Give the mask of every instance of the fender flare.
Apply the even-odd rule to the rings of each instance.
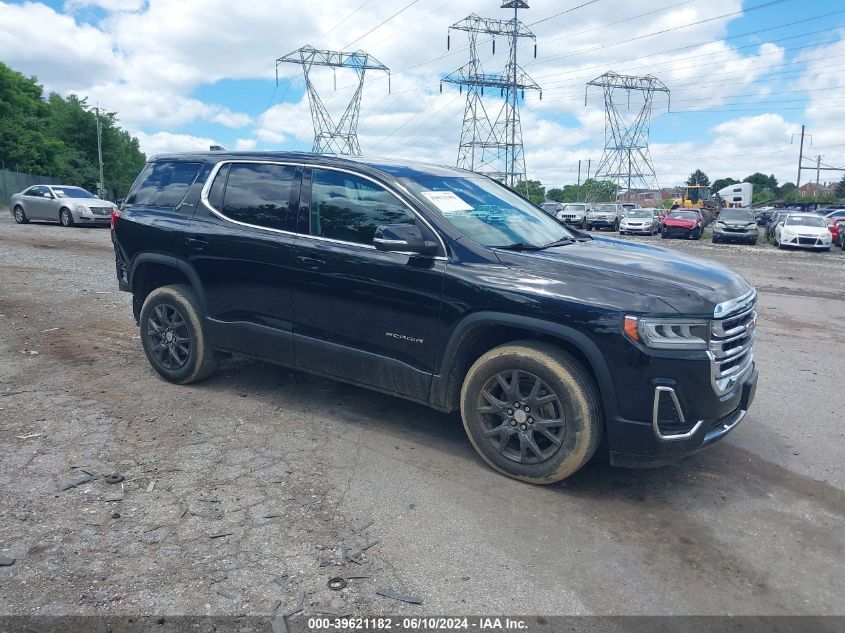
[[[128,283],[130,290],[134,295],[135,275],[142,264],[149,263],[153,263],[170,267],[180,271],[186,276],[191,286],[195,293],[204,314],[206,310],[206,298],[200,278],[194,267],[186,260],[176,257],[159,253],[152,253],[149,252],[136,255],[132,261],[128,276]]]
[[[453,376],[459,366],[453,362],[460,347],[471,332],[485,326],[498,325],[521,328],[534,333],[541,334],[557,339],[576,349],[586,360],[596,380],[606,419],[611,419],[618,414],[618,409],[614,386],[609,367],[597,345],[584,333],[568,326],[531,317],[490,311],[482,311],[470,314],[461,319],[453,329],[446,344],[439,362],[438,372],[433,378],[430,397],[430,403],[439,409],[452,410],[451,403],[460,392],[462,377]]]

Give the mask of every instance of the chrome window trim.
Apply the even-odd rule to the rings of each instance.
[[[682,424],[686,422],[683,412],[676,394],[674,388],[663,386],[657,386],[654,393],[652,421],[653,430],[658,440],[663,441],[674,441],[688,439],[694,436],[703,424],[704,420],[699,420],[695,424],[688,432],[677,434],[663,434],[660,430],[658,420],[659,400],[661,393],[665,392],[669,393],[678,414],[679,419]]]
[[[335,239],[321,236],[278,229],[251,224],[232,219],[211,205],[208,199],[211,187],[218,173],[223,166],[229,164],[259,164],[285,166],[327,170],[345,173],[367,180],[395,197],[419,220],[436,236],[444,254],[432,257],[432,259],[445,261],[449,259],[445,255],[448,251],[442,238],[432,225],[413,208],[404,197],[376,179],[352,170],[331,166],[316,165],[308,163],[278,160],[242,159],[226,159],[216,163],[209,174],[201,191],[200,200],[209,211],[218,218],[231,223],[250,228],[303,238],[307,238],[334,243],[354,246],[371,250],[377,250],[374,245]]]

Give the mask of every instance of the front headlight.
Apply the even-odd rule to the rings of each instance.
[[[750,223],[746,225],[745,229],[747,230],[751,230],[756,229],[758,228],[756,223]]]
[[[726,228],[726,226],[724,222],[718,221],[715,223],[715,227],[718,228]]]
[[[708,349],[710,334],[710,323],[706,320],[676,318],[649,318],[625,316],[624,331],[632,339],[654,349],[683,350],[704,350]]]
[[[83,205],[76,205],[74,210],[78,213],[84,213],[88,212],[88,208]]]

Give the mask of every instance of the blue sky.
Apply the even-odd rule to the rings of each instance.
[[[358,136],[365,153],[394,155],[446,163],[455,163],[465,99],[450,85],[440,94],[439,79],[467,62],[464,33],[453,33],[451,53],[445,49],[447,27],[473,12],[505,20],[511,16],[494,2],[455,0],[318,0],[308,3],[285,0],[257,0],[239,5],[224,0],[45,0],[41,2],[0,1],[0,59],[18,71],[38,76],[49,90],[78,93],[116,113],[148,153],[204,148],[211,142],[242,149],[310,149],[313,134],[307,97],[298,66],[285,65],[278,88],[274,77],[274,59],[308,43],[319,48],[362,48],[392,68],[391,94],[383,78],[373,75],[366,82]],[[538,60],[532,59],[530,46],[520,50],[520,62],[543,89],[543,100],[529,94],[521,107],[528,174],[552,186],[574,181],[578,160],[598,162],[604,145],[604,111],[600,93],[594,90],[584,107],[584,83],[607,70],[636,75],[652,73],[672,90],[672,111],[667,114],[665,99],[654,102],[650,147],[660,184],[675,184],[699,166],[714,177],[742,177],[759,170],[793,182],[798,153],[791,136],[805,123],[814,139],[809,154],[822,154],[827,164],[845,164],[845,130],[841,130],[845,61],[845,5],[839,0],[693,0],[597,0],[579,8],[583,1],[534,0],[520,18],[537,34]],[[351,93],[351,76],[338,72],[336,92],[330,71],[313,73],[331,115],[338,117]],[[485,43],[479,46],[486,71],[502,70],[507,42],[500,40],[495,57]],[[488,109],[497,110],[496,99],[487,97]]]

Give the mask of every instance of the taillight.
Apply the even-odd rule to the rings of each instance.
[[[117,221],[121,216],[121,212],[116,209],[111,211],[111,219],[110,223],[111,231],[114,231],[116,227]]]

